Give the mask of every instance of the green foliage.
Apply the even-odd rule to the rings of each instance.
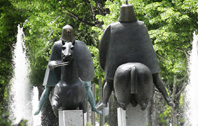
[[[119,1],[115,1],[113,2],[109,0],[107,0],[105,4],[105,8],[108,8],[110,11],[110,13],[105,15],[106,16],[100,15],[96,15],[96,17],[99,21],[104,23],[102,26],[103,31],[102,29],[101,31],[101,28],[99,28],[95,26],[91,27],[93,28],[91,29],[95,31],[98,32],[98,36],[99,40],[100,40],[102,36],[102,32],[103,33],[105,28],[110,24],[114,22],[118,19],[120,10],[121,2]]]
[[[3,126],[11,126],[11,122],[8,118],[8,113],[2,113],[0,110],[0,116],[1,114],[0,119],[0,125]]]
[[[5,107],[6,106],[2,103],[0,103],[0,126],[27,126],[27,120],[22,120],[17,124],[13,124],[13,121],[12,123],[13,120],[10,120],[9,115],[9,113],[4,109],[8,107],[7,106]]]
[[[60,39],[62,27],[67,24],[74,26],[76,39],[83,41],[87,44],[92,54],[95,68],[95,76],[94,83],[98,84],[98,79],[104,75],[99,66],[98,57],[98,46],[104,30],[109,24],[117,21],[120,13],[120,7],[124,2],[124,0],[100,0],[102,1],[94,0],[55,0],[51,1],[49,0],[45,1],[41,0],[22,1],[10,0],[1,0],[0,14],[0,38],[1,42],[0,47],[0,99],[7,98],[8,90],[6,87],[12,75],[12,55],[13,45],[16,40],[15,39],[18,24],[23,25],[25,33],[25,40],[27,49],[27,53],[31,64],[31,73],[30,77],[32,85],[41,85],[42,83],[49,56],[54,42]],[[177,92],[181,89],[183,84],[186,83],[188,78],[186,77],[187,71],[188,53],[191,49],[192,33],[197,30],[198,24],[198,1],[192,0],[137,0],[130,0],[129,3],[133,4],[137,19],[144,21],[148,29],[150,37],[153,43],[159,62],[162,77],[164,82],[165,81],[171,96],[173,90],[174,76],[175,74],[179,79],[185,77],[185,79],[176,84]],[[165,111],[161,116],[162,121],[171,113],[167,107]],[[182,106],[183,100],[178,101]]]
[[[168,123],[167,118],[165,118],[163,113],[161,113],[160,116],[160,122],[157,123],[161,126],[167,126],[168,125],[167,121]]]
[[[103,4],[103,1],[99,2],[94,0],[85,0],[87,1],[79,0],[74,1],[66,0],[62,1],[62,0],[47,1],[39,0],[26,1],[6,0],[1,0],[0,3],[1,4],[0,11],[0,42],[1,40],[0,49],[0,96],[1,102],[5,101],[2,99],[8,99],[8,85],[10,80],[12,76],[12,56],[13,46],[16,42],[17,26],[19,24],[24,27],[26,47],[27,47],[27,53],[30,60],[31,72],[30,78],[33,85],[41,85],[42,83],[45,71],[53,43],[60,38],[61,33],[63,25],[69,24],[73,26],[75,30],[76,38],[83,41],[93,49],[94,54],[97,58],[96,48],[95,50],[94,47],[97,43],[97,34],[91,30],[91,26],[98,25],[99,27],[100,23],[96,20],[94,15],[104,11],[100,8]],[[2,113],[7,110],[6,107],[1,107],[0,111],[0,125],[4,126],[9,124],[9,121],[5,119]],[[100,72],[98,69],[97,76]],[[99,67],[95,64],[95,68]],[[96,58],[95,63],[97,63]]]
[[[99,57],[98,52],[99,52],[98,48],[94,46],[88,46],[89,51],[90,50],[92,57],[94,65],[95,72],[95,76],[93,81],[92,84],[95,84],[96,88],[96,95],[97,93],[95,100],[98,101],[99,99],[99,78],[103,78],[104,77],[104,73],[101,69],[99,65],[99,59],[98,61]]]
[[[100,4],[96,1],[92,0],[84,1],[80,0],[74,1],[65,0],[67,1],[58,0],[54,1],[49,1],[45,2],[40,0],[38,1],[19,1],[17,2],[13,0],[12,3],[17,9],[26,13],[22,14],[28,16],[24,24],[25,36],[25,40],[31,65],[31,73],[30,77],[32,85],[41,85],[42,83],[49,56],[54,42],[60,39],[61,35],[62,27],[67,24],[72,25],[75,30],[76,39],[83,41],[88,45],[96,46],[98,40],[96,39],[97,34],[93,31],[92,32],[91,26],[97,25],[98,21],[95,19],[94,15],[99,12],[96,5]]]
[[[171,2],[164,1],[160,2],[154,2],[150,4],[146,5],[146,9],[147,13],[146,17],[149,21],[148,28],[150,28],[149,32],[150,36],[153,41],[154,47],[157,53],[162,72],[164,79],[164,81],[167,81],[171,79],[173,75],[177,75],[180,77],[185,76],[187,73],[187,53],[191,48],[191,44],[192,34],[196,29],[195,25],[197,25],[196,19],[190,14],[187,14],[181,7],[181,2],[177,2],[173,3]]]
[[[8,85],[10,80],[12,76],[13,69],[12,62],[12,57],[13,45],[14,45],[16,40],[17,26],[20,22],[25,17],[21,16],[21,11],[19,11],[14,7],[10,1],[6,0],[1,0],[0,3],[1,7],[0,8],[0,100],[1,98],[0,105],[0,125],[4,126],[5,125],[9,125],[10,123],[9,119],[8,121],[8,116],[6,112],[7,110],[7,106],[6,108],[8,96]]]
[[[20,123],[16,125],[19,126],[17,125],[21,126],[27,126],[27,120],[22,120],[19,122]]]
[[[98,79],[101,77],[104,77],[104,73],[100,68],[98,58],[99,60],[99,57],[98,52],[99,52],[98,48],[97,48],[93,46],[88,46],[88,48],[90,51],[92,55],[94,65],[95,69],[95,78]]]

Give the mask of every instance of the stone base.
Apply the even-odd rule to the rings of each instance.
[[[148,108],[149,108],[148,106],[146,110],[142,111],[139,105],[138,105],[135,107],[133,107],[130,103],[127,107],[126,111],[125,112],[122,108],[118,108],[117,110],[118,114],[118,126],[148,126],[149,122],[148,115]]]
[[[84,120],[83,111],[81,110],[60,110],[59,113],[59,126],[84,126],[83,121],[84,123]]]

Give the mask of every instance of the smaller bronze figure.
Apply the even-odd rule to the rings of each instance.
[[[61,80],[57,83],[55,87],[52,91],[50,96],[50,100],[52,107],[53,110],[56,116],[58,116],[58,109],[65,110],[74,110],[79,107],[79,109],[82,109],[85,114],[87,107],[86,100],[87,102],[87,96],[85,88],[85,86],[81,80],[79,79],[78,74],[75,57],[73,52],[74,50],[74,48],[75,42],[66,42],[62,41],[62,61],[52,61],[49,63],[49,67],[52,68],[62,66],[61,71]]]
[[[45,75],[44,82],[45,89],[42,94],[40,99],[39,108],[35,113],[36,116],[40,111],[48,96],[54,112],[57,117],[58,109],[68,110],[72,110],[78,108],[83,110],[83,112],[86,112],[86,107],[87,95],[90,105],[91,103],[92,110],[100,114],[101,112],[96,110],[95,105],[95,101],[91,89],[90,90],[91,84],[91,80],[93,80],[94,74],[94,68],[92,58],[90,53],[86,45],[82,41],[75,40],[74,31],[70,24],[63,27],[61,39],[54,44],[48,65]]]
[[[168,105],[172,106],[174,105],[172,101],[168,95],[163,83],[161,79],[159,74],[160,70],[155,52],[146,27],[143,21],[138,21],[135,15],[134,10],[132,5],[128,4],[128,1],[126,1],[126,4],[122,5],[120,13],[119,21],[111,24],[107,27],[103,34],[102,38],[100,42],[99,51],[99,62],[102,69],[105,73],[105,83],[103,89],[103,101],[97,108],[99,110],[106,106],[112,91],[116,88],[115,91],[116,97],[119,96],[126,96],[125,92],[116,92],[124,84],[122,83],[118,84],[119,81],[115,78],[115,74],[117,76],[116,70],[120,65],[128,63],[132,63],[131,66],[137,63],[143,64],[148,67],[152,74],[152,79],[154,84],[164,97],[168,104]],[[142,91],[138,89],[141,84],[136,86],[139,93],[141,92],[146,94],[151,92],[153,90],[149,87],[147,91],[142,88]],[[144,97],[141,97],[140,101],[144,101],[145,97],[147,99],[145,95]],[[149,80],[148,85],[150,85],[150,80]],[[136,90],[135,88],[130,90]],[[147,104],[147,100],[146,100],[145,104]],[[121,99],[118,100],[122,101]],[[115,85],[116,82],[116,87]]]

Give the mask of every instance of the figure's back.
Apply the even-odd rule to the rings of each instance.
[[[137,62],[145,64],[151,71],[153,73],[157,73],[159,72],[159,68],[155,52],[153,48],[153,46],[149,37],[148,32],[146,27],[142,21],[134,21],[136,22],[125,23],[117,22],[110,25],[108,29],[109,29],[109,34],[106,40],[108,40],[108,50],[106,53],[107,56],[105,61],[105,68],[106,78],[111,79],[113,78],[115,71],[119,65],[130,62]]]

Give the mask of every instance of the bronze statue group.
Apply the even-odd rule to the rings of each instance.
[[[69,25],[64,26],[62,30],[62,35],[60,40],[54,43],[46,71],[43,84],[46,87],[41,96],[38,109],[35,113],[35,115],[39,114],[48,97],[54,112],[58,117],[58,110],[71,110],[79,108],[85,112],[87,111],[86,102],[88,100],[91,106],[92,110],[100,114],[102,109],[106,107],[110,96],[113,90],[119,107],[125,109],[130,102],[134,106],[139,104],[144,111],[153,95],[153,83],[164,97],[168,105],[173,106],[174,104],[170,98],[160,77],[160,70],[155,52],[146,27],[143,21],[138,21],[135,15],[134,10],[132,5],[127,3],[121,6],[120,16],[117,22],[110,24],[103,33],[99,48],[99,61],[101,68],[105,73],[105,77],[103,91],[103,101],[96,108],[95,101],[91,88],[91,82],[94,77],[94,67],[91,55],[85,43],[75,39],[73,28]]]

